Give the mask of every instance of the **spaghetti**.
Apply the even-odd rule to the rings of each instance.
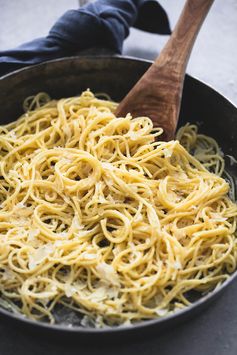
[[[217,145],[213,139],[197,134],[197,126],[187,125],[178,131],[177,140],[165,142],[155,140],[163,131],[154,127],[149,117],[115,117],[114,112],[117,105],[113,102],[97,98],[88,90],[79,97],[51,101],[46,94],[39,94],[26,100],[24,104],[26,112],[15,122],[0,127],[0,204],[0,290],[2,305],[33,319],[55,322],[54,311],[58,304],[76,310],[85,315],[81,325],[93,324],[99,327],[133,323],[137,321],[164,316],[188,306],[190,302],[190,291],[207,292],[221,284],[236,268],[237,253],[236,240],[236,225],[237,207],[228,196],[229,184],[220,176],[224,168],[224,162]]]

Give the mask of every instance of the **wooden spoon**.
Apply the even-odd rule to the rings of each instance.
[[[121,117],[129,113],[134,117],[143,116],[147,116],[151,118],[155,126],[163,127],[164,132],[161,139],[166,140],[173,139],[176,130],[180,108],[184,78],[189,57],[196,38],[200,28],[214,0],[187,0],[178,22],[170,38],[159,56],[151,66],[121,102],[116,111],[116,115]]]

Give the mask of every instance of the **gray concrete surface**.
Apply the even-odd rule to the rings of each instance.
[[[192,54],[188,68],[189,73],[203,80],[208,83],[226,96],[237,105],[237,0],[215,0],[214,4],[203,26],[199,35]],[[49,29],[58,17],[64,13],[67,9],[78,7],[79,0],[0,0],[0,50],[11,48],[34,38],[46,35]],[[132,29],[129,38],[125,41],[124,48],[124,54],[150,59],[154,59],[164,45],[167,40],[168,36],[159,36]],[[159,0],[168,13],[173,27],[184,4],[184,0]]]
[[[0,0],[0,50],[9,49],[31,40],[35,38],[47,35],[48,31],[57,19],[60,16],[69,9],[78,7],[78,0]]]

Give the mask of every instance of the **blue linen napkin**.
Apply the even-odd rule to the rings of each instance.
[[[98,0],[78,9],[68,11],[58,19],[49,32],[48,36],[43,38],[39,38],[13,49],[0,52],[0,76],[22,67],[53,59],[77,54],[81,51],[96,47],[97,48],[105,48],[116,54],[120,54],[122,50],[122,45],[124,40],[129,34],[129,28],[132,26],[145,31],[162,34],[170,34],[170,30],[169,21],[165,11],[157,1],[153,0]]]

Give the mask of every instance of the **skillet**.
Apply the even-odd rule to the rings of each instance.
[[[22,103],[27,96],[33,95],[41,91],[45,91],[53,98],[67,97],[79,94],[88,87],[94,92],[107,92],[113,100],[120,101],[149,67],[151,62],[128,57],[112,56],[82,56],[58,59],[16,71],[0,78],[0,124],[4,124],[15,120],[22,112]],[[100,339],[109,338],[118,340],[121,335],[126,336],[150,334],[178,324],[188,318],[192,317],[214,301],[237,277],[237,270],[221,286],[204,296],[195,297],[194,304],[180,311],[166,317],[150,321],[140,322],[132,326],[125,326],[113,328],[96,329],[92,328],[81,328],[80,323],[80,318],[74,314],[69,313],[64,309],[58,309],[56,316],[58,324],[52,325],[45,323],[32,321],[20,315],[15,315],[0,307],[0,317],[13,323],[30,327],[38,332],[42,331],[55,335],[59,334],[78,337],[88,340],[94,338]],[[180,126],[187,122],[198,123],[200,132],[209,135],[217,140],[224,154],[235,156],[237,152],[237,108],[216,91],[204,83],[186,74],[184,85],[182,102],[179,121]],[[237,185],[237,165],[233,164],[230,159],[226,157],[226,171]]]

